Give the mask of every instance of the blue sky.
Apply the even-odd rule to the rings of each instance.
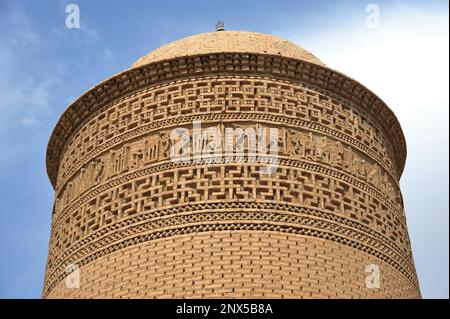
[[[396,113],[405,132],[408,148],[408,157],[405,171],[401,181],[409,230],[423,297],[449,298],[449,248],[448,141],[449,131],[449,68],[448,1],[442,1],[268,1],[262,0],[228,1],[50,1],[46,0],[26,1],[0,0],[0,294],[1,298],[40,298],[49,238],[53,191],[46,175],[45,152],[49,136],[60,115],[70,102],[100,81],[127,68],[142,55],[164,44],[192,34],[212,31],[218,19],[224,20],[226,29],[246,30],[282,36],[309,50],[326,64],[360,81],[384,100]],[[81,29],[65,28],[67,3],[80,5]],[[367,17],[366,6],[374,2],[380,10],[379,26],[369,29],[365,22]]]

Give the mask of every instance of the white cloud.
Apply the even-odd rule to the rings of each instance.
[[[20,122],[21,122],[21,124],[27,127],[33,125],[35,122],[35,118],[30,116],[25,116],[27,117],[22,118]]]
[[[66,7],[70,4],[76,4],[72,1],[60,0],[58,5],[61,16],[61,24],[51,27],[52,32],[58,36],[72,36],[71,39],[75,40],[78,45],[86,44],[91,42],[100,40],[99,32],[95,28],[91,26],[84,14],[84,10],[85,6],[77,4],[80,11],[80,23],[79,28],[68,28],[65,23],[65,18],[70,14],[66,12]]]
[[[114,56],[114,55],[113,51],[107,48],[105,49],[104,50],[104,56],[105,62],[109,62],[113,60]]]
[[[59,26],[55,26],[51,28],[52,32],[58,36],[67,36],[72,35],[78,45],[89,43],[93,41],[101,40],[98,32],[95,28],[91,28],[85,21],[81,19],[80,28],[76,28],[70,29],[63,24]]]
[[[37,54],[45,49],[45,44],[39,41],[40,37],[33,23],[25,13],[19,9],[15,9],[4,16],[11,22],[11,27],[0,31],[0,66],[2,76],[0,78],[0,109],[3,115],[0,120],[1,130],[5,130],[16,122],[28,127],[37,124],[42,116],[48,116],[51,112],[50,104],[51,93],[55,86],[61,82],[60,76],[65,72],[65,65],[60,62],[53,62],[45,64],[37,63],[30,52]]]
[[[361,12],[350,11],[345,15],[342,11],[339,16],[346,16],[346,21],[336,21],[332,28],[308,34],[294,28],[277,33],[310,51],[330,67],[350,76],[363,84],[385,101],[398,117],[406,137],[408,150],[408,157],[405,170],[401,181],[413,250],[424,297],[448,297],[448,197],[449,91],[449,44],[448,9],[444,11],[423,8],[417,9],[398,2],[388,6],[380,6],[380,24],[378,28],[368,29],[365,25],[365,6],[361,6]]]
[[[10,36],[8,40],[11,45],[15,46],[26,47],[27,45],[31,45],[35,44],[39,41],[39,37],[37,33],[33,29],[30,21],[27,15],[21,10],[16,9],[11,11],[8,17],[11,27],[15,31]]]

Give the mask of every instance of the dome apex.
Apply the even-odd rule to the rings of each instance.
[[[228,31],[224,30],[220,32],[211,32],[194,35],[178,40],[162,46],[152,51],[135,62],[131,67],[139,67],[149,63],[181,57],[225,52],[236,53],[251,53],[275,55],[302,60],[324,66],[322,62],[309,52],[289,41],[273,35],[244,31]]]

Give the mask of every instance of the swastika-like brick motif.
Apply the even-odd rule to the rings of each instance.
[[[360,84],[328,68],[306,51],[281,39],[254,33],[221,31],[192,37],[165,46],[140,59],[132,68],[96,86],[74,102],[61,117],[49,142],[47,157],[47,170],[55,191],[49,251],[43,293],[44,297],[153,298],[212,297],[277,298],[420,297],[399,183],[406,155],[404,137],[397,119],[383,102]],[[216,130],[218,136],[214,143],[224,152],[228,130],[245,132],[241,159],[175,161],[173,155],[176,140],[171,135],[176,128],[189,136],[184,142],[196,145],[194,122],[201,122],[203,130]],[[263,173],[265,164],[252,157],[251,132],[277,131],[276,140],[258,143],[276,152],[273,172]],[[376,265],[380,270],[380,287],[368,287],[366,265]],[[66,286],[68,266],[78,268],[81,280],[79,289]],[[185,155],[192,160],[197,155],[193,146]],[[201,137],[200,145],[209,144]]]
[[[379,131],[374,128],[363,111],[358,112],[338,100],[334,100],[311,89],[289,83],[282,84],[262,79],[258,80],[240,80],[232,77],[216,78],[205,81],[182,81],[178,84],[148,89],[110,105],[100,112],[92,115],[86,125],[73,136],[68,142],[60,164],[58,181],[65,182],[74,171],[99,152],[134,136],[143,135],[143,126],[158,131],[188,123],[193,117],[198,118],[208,115],[216,115],[218,121],[225,112],[227,122],[257,119],[257,115],[263,115],[272,122],[294,127],[303,126],[307,123],[315,127],[307,127],[312,131],[319,131],[360,148],[387,169],[395,179],[397,175],[387,149],[382,145],[389,145]],[[58,183],[57,188],[62,186]]]

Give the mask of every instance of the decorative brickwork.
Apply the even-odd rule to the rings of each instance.
[[[76,100],[62,115],[50,140],[47,153],[47,170],[56,193],[43,297],[273,297],[421,297],[411,251],[399,182],[406,156],[405,140],[397,119],[383,102],[360,84],[326,67],[307,51],[276,37],[241,31],[221,31],[194,36],[163,46],[137,61],[132,68],[101,83]],[[268,175],[259,174],[261,164],[254,161],[210,163],[205,161],[180,163],[171,159],[170,152],[173,142],[170,134],[173,129],[182,128],[191,133],[193,120],[200,120],[205,128],[216,127],[223,133],[225,127],[248,129],[275,128],[278,132],[278,158],[276,172]],[[367,288],[365,268],[369,263],[380,266],[380,288]],[[79,288],[66,288],[67,265],[78,265],[81,279]]]

